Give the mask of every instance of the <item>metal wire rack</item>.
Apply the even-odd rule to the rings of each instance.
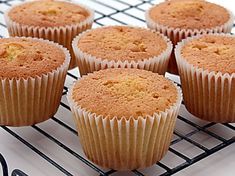
[[[83,153],[80,145],[77,139],[77,133],[71,117],[70,109],[66,100],[66,95],[69,85],[78,78],[79,80],[78,70],[75,69],[68,72],[60,107],[57,114],[51,119],[43,123],[29,127],[19,128],[14,128],[3,126],[0,127],[0,137],[3,141],[0,145],[0,152],[5,154],[3,145],[7,145],[4,139],[12,139],[9,143],[14,145],[11,149],[16,151],[18,146],[24,153],[14,156],[18,163],[13,165],[9,162],[7,167],[7,162],[0,153],[0,157],[0,162],[2,165],[3,176],[8,176],[8,167],[24,167],[24,172],[17,169],[13,169],[12,175],[19,176],[26,176],[25,173],[29,174],[27,168],[32,167],[19,164],[25,160],[30,160],[31,165],[40,165],[41,162],[50,168],[43,173],[54,175],[100,175],[104,176],[113,175],[158,175],[163,176],[172,175],[204,159],[226,147],[235,143],[235,124],[220,124],[205,122],[198,119],[189,114],[183,104],[177,120],[176,127],[169,151],[164,159],[149,168],[122,173],[112,170],[101,168],[87,160]],[[144,11],[158,1],[151,0],[132,0],[128,1],[122,0],[92,0],[82,1],[76,0],[76,2],[84,3],[95,9],[96,15],[94,27],[106,25],[114,25],[118,24],[125,25],[129,24],[134,25],[145,26]],[[25,0],[0,0],[0,37],[7,37],[8,35],[3,17],[4,11],[14,4],[21,2]],[[168,74],[166,76],[180,85],[179,77]],[[24,157],[25,154],[29,157]]]

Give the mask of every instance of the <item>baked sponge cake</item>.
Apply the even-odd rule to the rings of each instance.
[[[0,125],[19,126],[31,125],[46,120],[54,115],[57,110],[62,94],[63,86],[70,59],[70,55],[66,49],[52,42],[46,41],[40,39],[26,38],[7,38],[3,39],[0,39],[0,97],[2,97],[0,101]]]
[[[7,78],[11,79],[14,78],[16,79],[32,77],[41,76],[46,73],[51,72],[56,69],[63,64],[65,60],[65,56],[64,52],[61,48],[51,44],[43,42],[39,40],[35,40],[24,38],[4,38],[0,40],[0,78]]]
[[[181,79],[184,98],[184,100],[186,107],[191,113],[200,118],[208,121],[225,123],[226,122],[235,122],[235,37],[229,34],[208,34],[187,39],[178,44],[176,48],[176,57]]]
[[[173,28],[186,29],[204,29],[208,28],[210,29],[219,26],[223,25],[230,19],[230,15],[228,10],[223,7],[216,4],[212,3],[202,0],[184,0],[176,1],[172,0],[174,1],[168,1],[157,5],[151,8],[149,12],[150,17],[152,20],[157,22],[165,26],[168,26]]]
[[[50,27],[55,27],[69,25],[79,23],[86,20],[89,16],[89,11],[88,11],[84,8],[78,5],[70,3],[63,1],[34,1],[30,3],[25,3],[18,6],[9,11],[8,15],[10,19],[18,23],[31,26]]]
[[[170,38],[175,46],[178,42],[187,37],[192,36],[199,34],[214,33],[227,33],[231,32],[232,27],[233,23],[233,16],[231,12],[225,8],[216,4],[212,3],[202,0],[171,0],[156,5],[149,9],[146,13],[146,19],[148,27],[157,31],[159,31]],[[173,73],[177,73],[177,68],[175,60],[173,56],[169,64],[169,70]]]
[[[169,60],[172,48],[171,42],[165,37],[161,34],[147,29],[137,27],[121,26],[107,26],[105,27],[97,28],[83,33],[75,38],[73,41],[73,49],[77,59],[77,61],[81,75],[107,68],[136,68],[143,69],[155,72],[162,74],[165,74]]]
[[[34,37],[46,39],[56,42],[66,47],[70,50],[72,57],[70,68],[75,67],[75,62],[72,51],[71,44],[72,40],[76,35],[85,30],[91,28],[93,20],[93,11],[87,7],[82,5],[64,1],[39,1],[33,1],[27,2],[14,6],[8,11],[6,12],[5,17],[6,22],[10,36],[19,36]]]
[[[180,89],[164,77],[152,72],[143,70],[135,69],[116,68],[98,71],[83,77],[78,81],[74,85],[70,90],[68,96],[69,103],[74,116],[75,123],[77,124],[78,132],[85,153],[88,158],[95,163],[101,166],[118,170],[129,170],[147,167],[157,162],[164,156],[168,149],[173,132],[174,126],[181,102],[181,94]]]

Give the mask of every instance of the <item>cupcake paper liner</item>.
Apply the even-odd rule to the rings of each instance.
[[[54,43],[53,44],[62,49],[65,54],[65,59],[64,63],[55,70],[47,73],[40,76],[25,78],[21,78],[17,79],[15,78],[11,79],[5,78],[0,78],[0,98],[1,96],[0,105],[0,125],[17,126],[23,126],[32,125],[46,120],[52,117],[56,112],[58,108],[62,94],[66,74],[69,66],[70,56],[68,50],[57,44],[48,40],[36,39],[30,38],[36,40],[42,41],[50,44]]]
[[[163,25],[159,24],[151,19],[150,15],[151,7],[147,12],[146,10],[145,17],[148,28],[158,31],[168,37],[172,41],[174,46],[180,41],[185,38],[201,34],[216,33],[230,33],[232,29],[234,20],[234,16],[232,12],[228,11],[230,16],[228,21],[224,24],[220,26],[217,26],[213,28],[203,29],[183,29],[170,27]],[[177,67],[174,55],[173,53],[169,63],[168,71],[172,72],[170,73],[178,74]]]
[[[77,46],[79,41],[86,33],[90,31],[91,30],[88,30],[75,37],[72,43],[73,50],[76,58],[80,73],[81,76],[96,71],[109,68],[135,68],[142,69],[150,71],[164,75],[167,69],[167,68],[172,50],[173,47],[171,41],[166,37],[162,35],[163,39],[167,42],[167,47],[160,55],[149,58],[143,59],[145,60],[128,61],[128,60],[124,61],[120,61],[110,60],[98,58],[95,56],[91,55],[88,53],[84,52]],[[143,29],[145,28],[135,27],[138,28]]]
[[[166,153],[169,147],[175,125],[175,123],[179,110],[182,98],[181,91],[175,84],[178,91],[178,97],[176,103],[164,111],[165,112],[156,113],[152,116],[143,117],[139,116],[137,119],[132,117],[128,119],[124,117],[120,119],[116,117],[105,117],[98,115],[80,107],[72,98],[72,87],[70,90],[67,98],[73,114],[74,120],[77,126],[79,137],[85,154],[89,160],[103,167],[118,170],[129,170],[141,168],[145,168],[152,165],[161,159]]]
[[[189,112],[198,117],[204,120],[215,122],[226,123],[231,122],[235,122],[235,73],[230,74],[226,73],[217,72],[205,70],[192,65],[187,62],[181,55],[181,50],[184,45],[190,41],[199,37],[199,35],[184,40],[177,45],[175,51],[176,59],[178,67],[181,80],[184,99],[185,106]],[[215,35],[230,36],[233,36],[229,34],[212,34]]]
[[[89,8],[89,7],[79,4],[77,4],[88,11],[90,15],[88,18],[80,23],[76,24],[62,26],[54,27],[43,27],[26,25],[15,22],[11,20],[8,14],[12,8],[13,8],[19,5],[12,6],[8,11],[7,10],[4,16],[9,34],[11,36],[19,36],[32,37],[41,38],[56,42],[65,47],[69,50],[71,55],[71,59],[69,69],[75,68],[77,64],[76,63],[75,57],[72,48],[71,44],[74,37],[78,35],[80,33],[86,30],[91,28],[94,18],[94,11]],[[28,3],[31,1],[26,1],[28,2],[24,2],[24,3]]]

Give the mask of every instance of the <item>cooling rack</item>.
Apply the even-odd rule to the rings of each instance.
[[[183,103],[180,110],[180,114],[177,119],[176,126],[169,150],[167,154],[162,160],[151,167],[146,169],[135,170],[127,172],[118,172],[114,170],[101,168],[88,160],[83,153],[72,118],[72,115],[66,99],[66,94],[70,85],[79,78],[78,70],[75,69],[68,72],[61,102],[60,107],[56,115],[51,119],[45,122],[29,127],[25,127],[15,128],[3,126],[0,127],[0,161],[2,168],[0,166],[0,175],[8,176],[10,174],[15,176],[38,175],[95,175],[108,176],[123,175],[127,176],[132,175],[140,176],[145,175],[165,176],[172,175],[185,169],[219,151],[235,143],[235,124],[219,124],[206,122],[198,119],[188,113]],[[156,0],[151,0],[147,1],[141,0],[91,0],[81,1],[77,0],[76,2],[84,3],[94,9],[96,13],[95,20],[93,27],[97,27],[105,25],[124,25],[128,24],[141,26],[145,26],[144,11],[157,2]],[[0,0],[0,37],[7,37],[8,35],[5,23],[3,17],[4,11],[13,5],[21,2],[25,0]],[[175,82],[180,86],[180,82],[177,76],[166,74],[167,77]]]

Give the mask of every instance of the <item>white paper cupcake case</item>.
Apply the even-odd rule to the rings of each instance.
[[[73,101],[72,96],[72,88],[70,89],[67,97],[73,114],[74,120],[77,126],[79,137],[85,154],[90,160],[99,165],[106,168],[111,168],[117,170],[130,170],[140,168],[144,168],[152,165],[161,159],[167,151],[169,147],[175,125],[175,123],[179,110],[182,99],[181,90],[175,85],[178,92],[177,102],[164,112],[156,113],[152,116],[148,116],[145,118],[140,116],[137,120],[131,117],[128,121],[125,117],[119,119],[116,117],[111,118],[107,117],[99,116],[82,108]]]
[[[75,37],[72,43],[73,50],[76,58],[80,73],[80,75],[85,75],[88,73],[92,73],[92,72],[104,69],[111,68],[135,68],[142,69],[150,71],[164,75],[167,69],[167,68],[172,50],[173,47],[171,41],[166,37],[162,35],[163,39],[167,42],[167,47],[160,55],[152,57],[153,58],[147,58],[143,60],[133,61],[130,62],[126,60],[127,61],[116,61],[112,60],[110,61],[106,59],[98,58],[95,56],[91,55],[88,53],[84,52],[77,46],[79,41],[86,33],[90,31],[91,30],[88,30]],[[136,27],[136,28],[145,29],[145,28]]]
[[[231,122],[235,122],[235,73],[229,74],[228,73],[224,74],[220,72],[210,72],[201,68],[195,67],[187,62],[181,55],[181,48],[187,43],[194,39],[195,39],[201,36],[194,36],[184,40],[177,45],[175,51],[176,59],[178,67],[181,80],[184,99],[185,105],[189,112],[198,117],[204,120],[215,122],[226,123]],[[235,37],[229,34],[211,34],[213,35]]]
[[[74,54],[72,48],[71,44],[74,37],[78,35],[80,33],[86,30],[91,28],[94,18],[94,11],[89,8],[89,7],[79,4],[77,4],[87,10],[89,12],[90,16],[85,20],[80,23],[76,24],[57,27],[47,27],[31,26],[20,24],[11,20],[8,14],[12,8],[13,8],[19,5],[12,6],[8,11],[7,10],[4,16],[8,30],[10,36],[19,36],[32,37],[41,38],[56,42],[65,47],[70,51],[71,57],[70,65],[70,69],[74,68],[77,66]],[[31,1],[26,1],[28,2],[24,2],[24,3],[28,3]]]
[[[25,78],[16,79],[0,78],[0,125],[19,126],[33,125],[33,124],[44,121],[52,117],[56,112],[58,108],[62,94],[65,78],[69,66],[70,56],[68,50],[57,44],[53,42],[46,40],[32,38],[28,37],[30,39],[42,41],[46,43],[53,44],[58,47],[62,49],[65,55],[65,60],[63,64],[55,70],[41,76]]]

